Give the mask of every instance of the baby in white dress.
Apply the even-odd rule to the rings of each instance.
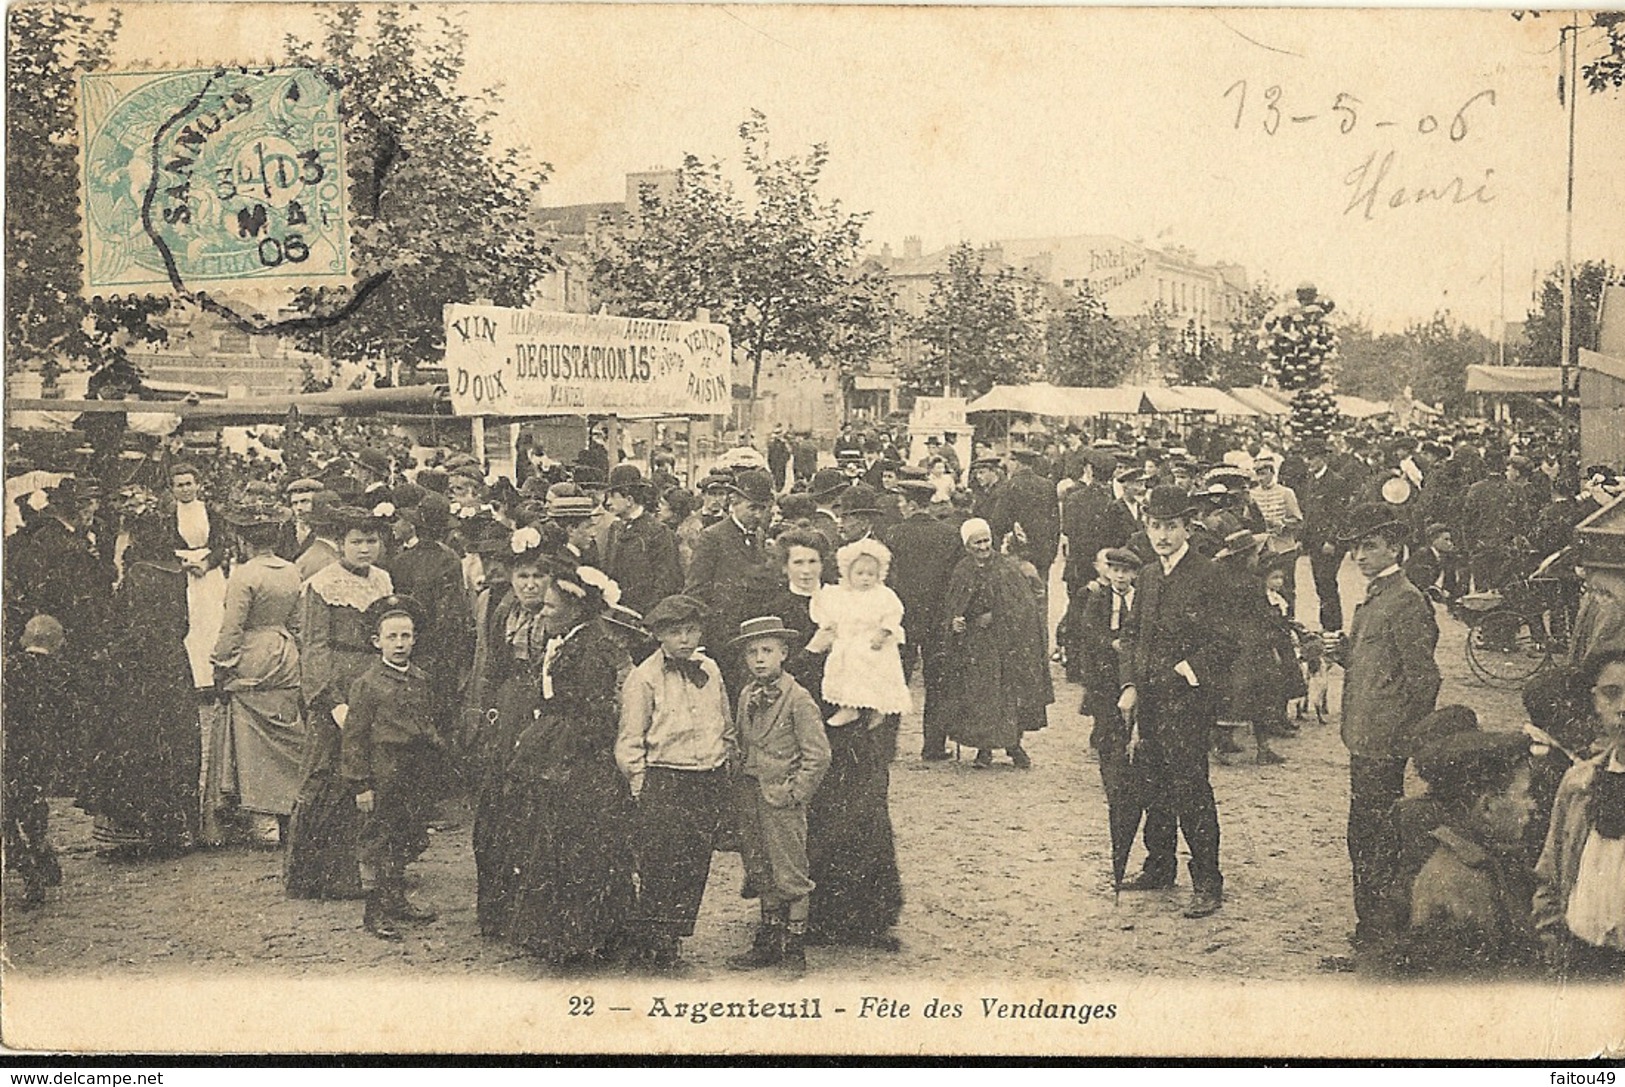
[[[888,715],[906,712],[911,702],[897,647],[904,641],[902,602],[884,582],[892,554],[881,542],[867,538],[845,545],[836,552],[841,584],[821,588],[811,600],[810,616],[820,629],[807,647],[811,652],[828,652],[822,687],[823,698],[839,707],[827,723],[834,728],[863,719],[871,729]]]

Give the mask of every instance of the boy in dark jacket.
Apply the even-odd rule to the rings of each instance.
[[[433,922],[436,913],[411,906],[405,898],[404,868],[415,856],[433,813],[435,769],[443,742],[433,723],[434,702],[427,674],[411,660],[418,629],[424,620],[421,607],[409,597],[393,594],[381,598],[366,610],[380,656],[352,685],[341,740],[341,771],[356,797],[356,806],[363,814],[359,846],[361,878],[367,893],[362,927],[385,940],[401,940],[395,921]]]
[[[78,716],[72,677],[60,655],[66,638],[60,622],[48,615],[35,615],[24,625],[20,652],[6,662],[4,702],[4,781],[5,865],[18,873],[23,883],[22,909],[43,904],[47,888],[61,883],[61,871],[56,854],[48,839],[48,806],[45,794],[52,777],[50,750],[61,747],[60,738],[49,735],[77,724]]]

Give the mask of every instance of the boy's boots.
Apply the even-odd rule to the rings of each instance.
[[[426,923],[435,921],[438,915],[435,911],[414,906],[407,900],[403,883],[394,883],[388,888],[387,905],[387,916],[393,920],[414,923]]]
[[[365,901],[363,920],[363,928],[381,939],[393,941],[398,941],[404,938],[389,915],[388,902],[388,892],[382,888],[374,888],[368,891]]]
[[[727,965],[730,969],[739,970],[756,969],[776,965],[784,959],[785,934],[782,922],[764,920],[758,929],[752,946],[747,952],[728,958]]]
[[[792,930],[786,932],[783,938],[781,958],[781,967],[784,974],[793,979],[803,978],[807,971],[807,963],[805,953],[805,932]]]

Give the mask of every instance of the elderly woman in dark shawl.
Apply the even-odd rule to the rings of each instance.
[[[1032,762],[1022,746],[1022,734],[1045,727],[1047,707],[1055,697],[1049,672],[1045,616],[1031,576],[1013,558],[996,552],[988,522],[972,517],[960,527],[967,553],[952,573],[944,604],[947,626],[945,650],[949,654],[947,732],[954,742],[979,749],[974,764],[978,769],[992,766],[992,749],[1003,748],[1018,768],[1028,769]]]
[[[123,521],[130,541],[124,555],[124,575],[113,600],[113,618],[103,660],[100,729],[93,729],[85,786],[76,803],[94,818],[95,841],[112,855],[182,851],[194,844],[200,811],[201,740],[196,695],[185,643],[188,629],[187,577],[168,539],[174,507],[147,492],[128,497]]]

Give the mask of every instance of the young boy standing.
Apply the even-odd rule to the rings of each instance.
[[[773,615],[745,620],[735,640],[752,681],[741,692],[736,718],[743,773],[736,793],[742,856],[748,881],[760,895],[761,923],[751,950],[727,960],[731,969],[751,969],[783,963],[790,975],[800,977],[806,969],[804,945],[812,884],[807,853],[807,805],[829,767],[831,752],[818,707],[804,687],[783,672],[791,644],[802,637]]]
[[[434,701],[427,674],[411,660],[418,630],[423,621],[422,609],[412,598],[390,593],[367,608],[366,619],[380,657],[352,683],[341,739],[341,773],[353,791],[362,819],[359,844],[360,877],[367,892],[362,927],[385,940],[402,939],[394,921],[427,922],[436,919],[436,913],[414,907],[406,901],[404,874],[433,815],[435,769],[443,742],[433,724]]]
[[[681,939],[692,935],[708,878],[714,844],[728,801],[727,764],[736,747],[736,732],[725,687],[717,664],[699,649],[706,608],[697,598],[672,594],[655,603],[643,620],[661,646],[628,674],[622,688],[620,728],[615,749],[616,760],[637,801],[637,858],[639,893],[635,922],[645,953],[656,968],[667,969],[677,966]]]

